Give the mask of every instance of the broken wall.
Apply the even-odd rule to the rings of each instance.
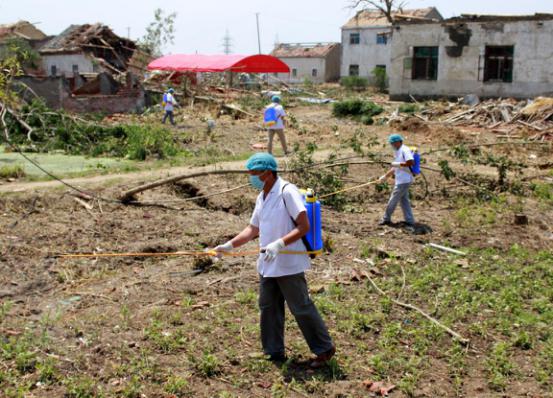
[[[143,110],[145,106],[145,95],[143,90],[138,90],[132,93],[127,92],[121,94],[111,95],[72,96],[65,99],[63,103],[63,108],[69,111],[79,113],[100,113],[104,114],[125,113],[130,113],[139,112]]]
[[[421,24],[401,24],[396,26],[391,48],[390,95],[392,99],[408,99],[410,94],[416,97],[456,97],[468,94],[475,94],[482,97],[506,97],[525,98],[553,94],[553,47],[551,42],[553,35],[553,20],[498,21],[478,22],[456,22]],[[495,45],[514,46],[513,73],[512,82],[484,82],[485,53],[486,45]],[[439,46],[437,80],[412,80],[413,46]]]
[[[68,81],[61,77],[45,77],[21,76],[16,79],[21,82],[31,89],[35,94],[43,99],[50,108],[57,109],[61,108],[64,100],[66,97],[70,96],[70,91]],[[23,89],[21,94],[25,100],[29,101],[33,99],[34,95],[26,90]]]

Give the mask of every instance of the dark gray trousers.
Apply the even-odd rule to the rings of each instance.
[[[285,353],[284,339],[285,319],[285,312],[284,301],[288,304],[289,309],[295,318],[304,337],[311,351],[317,355],[321,354],[331,349],[333,344],[325,324],[309,295],[304,273],[280,277],[260,277],[260,289],[259,300],[262,347],[265,354],[270,355]]]
[[[166,120],[169,116],[170,122],[173,125],[175,125],[173,113],[173,111],[166,110],[162,122],[164,125],[166,122]]]

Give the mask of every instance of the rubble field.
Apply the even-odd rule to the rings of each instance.
[[[287,131],[291,142],[298,145],[298,153],[280,166],[293,168],[309,142],[318,142],[317,160],[351,163],[339,177],[346,188],[383,174],[391,153],[385,139],[390,132],[401,132],[422,153],[426,168],[413,187],[413,203],[418,226],[411,230],[398,223],[386,228],[377,225],[392,187],[385,184],[349,191],[333,207],[323,201],[323,225],[326,253],[315,259],[308,276],[312,297],[328,325],[339,352],[326,368],[315,371],[308,367],[309,352],[293,318],[287,313],[287,363],[274,364],[260,355],[255,257],[225,258],[217,263],[203,257],[144,257],[61,259],[59,253],[201,251],[226,241],[248,224],[256,194],[250,187],[196,200],[190,198],[221,192],[248,183],[245,175],[211,176],[184,180],[139,194],[143,207],[88,199],[63,189],[0,194],[0,390],[5,397],[362,397],[388,395],[392,397],[553,397],[553,208],[551,122],[541,110],[523,117],[527,105],[509,101],[471,105],[419,104],[408,112],[399,112],[398,104],[375,98],[386,110],[370,126],[332,116],[328,105],[292,105],[289,109],[298,123]],[[192,145],[224,148],[239,156],[264,142],[264,132],[256,130],[254,118],[220,118],[216,139],[194,139]],[[150,180],[142,175],[139,180],[127,179],[107,185],[97,179],[87,188],[104,198],[117,198],[125,190]],[[471,342],[465,345],[417,311],[396,304],[411,304]],[[181,117],[199,137],[204,126],[204,117],[183,111]],[[464,252],[461,256],[427,246],[431,242]],[[302,175],[284,175],[302,188]],[[392,126],[379,125],[378,119],[385,118]],[[111,122],[132,116],[114,115]],[[401,221],[401,209],[396,210],[395,221]],[[255,242],[243,249],[255,249]]]

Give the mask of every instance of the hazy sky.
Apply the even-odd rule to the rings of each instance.
[[[110,26],[120,35],[126,36],[129,28],[131,38],[136,39],[143,35],[145,28],[153,18],[153,10],[159,7],[170,12],[177,11],[175,44],[166,48],[166,53],[221,53],[223,37],[227,28],[233,40],[233,53],[257,53],[257,39],[255,13],[260,12],[262,52],[269,53],[277,39],[281,42],[307,42],[340,41],[340,28],[354,12],[346,8],[349,0],[205,0],[201,1],[183,0],[164,1],[114,0],[71,1],[67,0],[44,1],[34,0],[0,0],[0,24],[14,22],[21,19],[36,23],[39,28],[48,34],[57,34],[71,24],[102,22]],[[443,0],[409,0],[408,8],[436,6],[445,18],[464,13],[510,14],[532,14],[536,12],[553,12],[553,0],[532,0],[518,1],[496,0],[465,0],[461,1]]]

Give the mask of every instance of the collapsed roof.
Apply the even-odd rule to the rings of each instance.
[[[391,24],[383,13],[379,10],[364,9],[360,11],[345,24],[341,29],[347,29],[364,28],[386,26],[390,26]],[[424,20],[428,21],[433,20],[441,20],[443,18],[439,12],[435,7],[429,7],[427,8],[411,9],[399,10],[392,13],[393,21],[406,20]]]
[[[47,38],[46,34],[40,30],[36,28],[33,24],[27,21],[22,20],[15,23],[10,24],[0,25],[0,43],[6,40],[14,37],[21,38],[27,40],[42,40]]]
[[[543,21],[549,21],[553,20],[553,13],[534,13],[536,14],[524,15],[503,15],[469,14],[462,14],[459,16],[453,17],[439,21],[427,20],[403,20],[395,22],[395,24],[404,24],[408,25],[413,24],[430,24],[434,23],[447,24],[480,23],[504,23],[513,22],[536,21],[538,22]]]
[[[78,53],[85,52],[93,57],[104,61],[110,69],[115,69],[116,72],[124,72],[129,67],[129,63],[135,52],[137,47],[134,41],[116,35],[108,26],[97,23],[98,24],[71,25],[67,29],[57,36],[48,41],[40,50],[41,55],[63,54]]]
[[[334,49],[341,45],[338,43],[282,43],[277,45],[270,55],[281,58],[324,58]]]

